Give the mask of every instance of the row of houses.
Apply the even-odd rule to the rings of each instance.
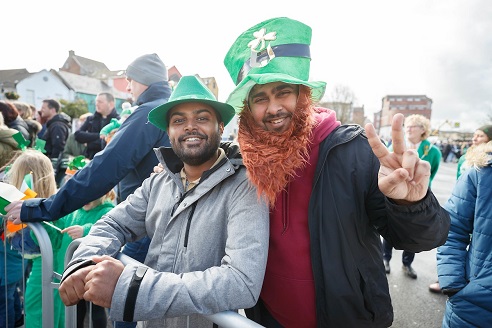
[[[6,98],[5,93],[13,92],[20,96],[19,100],[32,104],[37,108],[41,107],[43,100],[50,98],[69,101],[82,100],[86,102],[91,113],[95,112],[95,99],[98,93],[103,92],[112,93],[116,100],[116,109],[121,111],[121,104],[126,101],[131,101],[131,95],[126,91],[127,83],[124,70],[111,71],[104,63],[76,55],[74,51],[70,50],[67,59],[59,69],[43,70],[31,73],[24,68],[18,69],[0,70],[0,99]],[[168,76],[171,85],[175,85],[182,76],[176,67],[172,66],[168,70]],[[217,84],[214,77],[206,78],[200,78],[217,97],[218,93]]]

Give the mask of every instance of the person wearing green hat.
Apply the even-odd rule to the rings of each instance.
[[[392,123],[393,152],[388,151],[370,123],[364,129],[357,125],[340,125],[334,111],[314,105],[322,98],[326,84],[309,80],[311,27],[284,16],[264,21],[248,29],[235,40],[223,61],[236,86],[226,102],[234,106],[239,118],[238,142],[250,181],[270,203],[270,242],[267,266],[259,303],[252,309],[247,309],[247,316],[267,327],[389,327],[393,322],[393,313],[387,279],[384,271],[380,236],[390,240],[397,248],[417,252],[433,249],[445,242],[450,222],[449,216],[428,188],[430,172],[428,162],[420,160],[416,151],[406,150],[402,127],[404,115],[396,114]]]
[[[264,275],[268,250],[268,207],[265,201],[258,199],[256,189],[249,184],[245,168],[238,152],[238,145],[220,143],[224,127],[236,114],[232,106],[219,102],[203,83],[195,76],[183,76],[173,92],[168,102],[153,109],[148,116],[150,122],[168,133],[172,146],[156,149],[156,154],[164,168],[161,173],[152,175],[130,196],[96,223],[88,236],[84,238],[64,272],[59,290],[62,299],[66,305],[76,304],[81,298],[111,309],[110,315],[113,320],[135,321],[146,320],[145,327],[212,327],[213,323],[201,315],[250,307],[257,303]],[[125,266],[113,257],[125,243],[149,235],[151,242],[144,266],[129,264]]]

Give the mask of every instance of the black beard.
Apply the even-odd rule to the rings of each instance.
[[[171,140],[171,146],[173,150],[181,161],[191,166],[198,166],[206,162],[212,158],[212,157],[217,155],[217,151],[220,145],[221,137],[220,132],[218,131],[212,134],[208,137],[204,135],[192,133],[185,136],[194,135],[199,135],[206,138],[205,146],[201,147],[191,148],[186,148],[182,147],[179,143],[176,146]],[[178,139],[181,140],[182,136]]]

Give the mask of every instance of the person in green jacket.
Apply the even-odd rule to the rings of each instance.
[[[431,167],[431,174],[429,184],[429,188],[431,187],[432,181],[438,170],[442,157],[441,152],[438,147],[430,143],[428,139],[431,131],[430,120],[423,115],[416,114],[406,117],[404,124],[408,149],[416,149],[420,158],[430,163]]]
[[[65,255],[68,248],[73,240],[86,236],[89,232],[93,224],[100,218],[111,210],[115,206],[114,202],[116,195],[114,191],[110,190],[107,194],[85,205],[81,208],[52,223],[60,230],[54,229],[47,229],[52,245],[54,262],[54,271],[61,274],[65,268]],[[92,327],[97,328],[105,328],[107,325],[107,317],[105,309],[96,305],[92,305]],[[65,317],[65,307],[57,291],[54,296],[55,308],[55,327],[64,327]],[[79,170],[89,163],[89,160],[83,156],[77,156],[69,162],[65,173],[68,180]],[[77,305],[77,327],[83,328],[89,302],[82,300]]]
[[[81,238],[87,235],[95,222],[115,207],[114,200],[116,196],[113,189],[105,195],[85,205],[81,208],[54,222],[54,224],[62,231],[57,231],[53,228],[49,233],[52,244],[54,256],[54,271],[61,274],[64,270],[65,266],[64,262],[66,252],[69,246],[74,239]],[[106,310],[102,307],[92,304],[92,319],[92,327],[97,328],[105,328],[107,325],[107,319]],[[55,309],[62,309],[62,311],[55,311],[55,326],[63,327],[65,319],[64,310],[64,305],[60,297],[58,291],[54,297],[56,306]],[[77,327],[84,327],[85,316],[88,311],[89,302],[82,300],[77,304]]]
[[[442,156],[441,152],[438,147],[430,143],[427,138],[429,137],[431,131],[430,120],[423,115],[413,114],[405,118],[404,125],[406,138],[406,142],[408,149],[413,149],[417,150],[420,159],[429,162],[431,167],[430,171],[429,188],[430,190],[432,181],[436,174],[440,164]],[[417,274],[411,265],[415,257],[415,253],[404,250],[402,254],[403,272],[409,277],[413,279],[417,279]],[[383,239],[383,261],[386,273],[389,274],[391,270],[389,263],[391,259],[393,246],[387,240]]]
[[[81,208],[54,222],[44,227],[52,243],[53,255],[53,271],[61,274],[64,270],[65,253],[71,242],[88,234],[90,229],[95,222],[114,207],[115,192],[111,189],[107,194],[85,205]],[[23,257],[32,259],[33,265],[26,286],[25,305],[26,327],[42,327],[42,259],[39,250],[37,238],[29,228],[24,228],[22,238],[21,233],[14,237],[14,247],[23,253]],[[29,151],[21,156],[12,167],[10,174],[18,175],[26,171],[25,164],[28,159],[37,164],[41,161],[45,165],[37,165],[46,172],[52,172],[51,163],[48,158],[39,152],[33,154]],[[65,328],[65,307],[59,296],[58,290],[54,290],[54,328]],[[107,316],[104,308],[92,304],[92,319],[94,328],[105,328],[107,324]],[[90,161],[82,156],[77,156],[69,164],[65,175],[69,178]],[[84,322],[87,305],[85,301],[81,301],[77,306],[77,327],[84,327]],[[46,180],[48,184],[54,183],[51,178]],[[40,174],[33,174],[33,179],[37,179]],[[34,184],[40,187],[40,181]]]
[[[32,259],[32,268],[26,283],[26,288],[24,296],[24,305],[25,327],[36,328],[42,326],[42,261],[39,249],[32,241],[29,228],[19,230],[23,233],[15,233],[15,235],[9,236],[12,246],[17,250],[21,252],[24,258],[28,259]],[[16,158],[6,176],[8,182],[20,190],[26,175],[30,174],[32,178],[32,190],[37,193],[36,197],[48,197],[52,195],[56,192],[56,184],[53,167],[50,159],[41,152],[33,149],[26,149],[20,156]],[[31,248],[23,241],[30,242]],[[23,242],[26,247],[22,247]],[[46,229],[51,229],[47,226]]]

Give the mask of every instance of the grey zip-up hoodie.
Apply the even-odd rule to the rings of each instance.
[[[224,159],[211,169],[203,174],[199,184],[185,193],[179,174],[182,164],[170,148],[161,147],[156,152],[165,170],[145,180],[142,186],[94,225],[75,253],[71,263],[97,255],[116,255],[124,243],[136,240],[146,235],[152,239],[145,263],[150,268],[143,278],[138,292],[134,313],[134,320],[147,320],[139,325],[145,327],[212,327],[213,323],[199,314],[208,314],[251,307],[257,302],[263,281],[268,251],[269,233],[268,205],[258,199],[256,191],[248,181],[245,168],[239,158]],[[122,321],[129,285],[137,266],[127,265],[118,281],[113,295],[110,314],[112,320]],[[235,146],[225,151],[228,156],[233,152],[238,150]]]

